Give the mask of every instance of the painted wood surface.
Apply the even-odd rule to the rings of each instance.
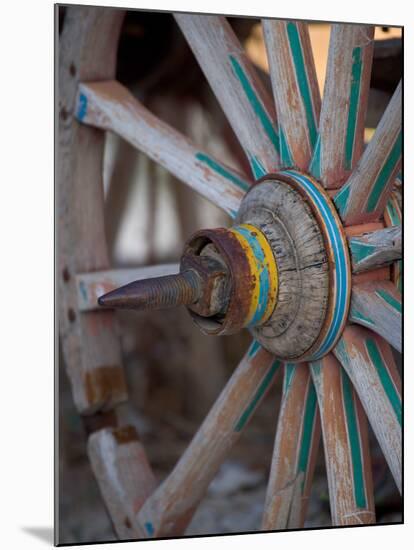
[[[320,94],[307,24],[299,22],[265,19],[262,22],[273,91],[279,126],[279,145],[280,162],[283,167],[296,167],[303,171],[307,170],[317,139],[320,109]]]
[[[127,398],[115,318],[112,311],[79,312],[77,305],[76,273],[107,269],[109,265],[104,226],[104,210],[102,172],[104,133],[95,129],[79,125],[73,116],[79,80],[114,78],[115,70],[117,43],[123,16],[123,11],[80,6],[67,8],[64,27],[59,40],[59,81],[58,104],[59,118],[56,174],[57,188],[57,277],[59,288],[59,318],[60,336],[67,373],[71,382],[74,400],[77,408],[82,414],[90,414],[100,409],[107,409]]]
[[[384,221],[387,227],[396,227],[401,226],[402,220],[402,199],[401,188],[402,176],[400,174],[395,181],[395,187],[386,205],[384,213]],[[402,291],[402,277],[403,267],[402,260],[401,260],[394,263],[392,267],[392,279],[401,293]]]
[[[264,350],[257,342],[253,342],[240,364],[236,369],[187,449],[171,473],[146,502],[138,515],[139,525],[145,530],[148,537],[176,536],[183,534],[194,512],[221,464],[244,429],[259,403],[275,379],[281,364],[269,353]]]
[[[179,264],[172,263],[170,264],[164,264],[131,268],[123,268],[77,274],[76,279],[78,305],[79,311],[89,311],[99,309],[97,299],[104,294],[124,285],[136,280],[174,274],[179,273]]]
[[[402,438],[401,427],[402,419],[401,382],[389,344],[379,336],[365,328],[354,325],[346,328],[334,351],[335,354],[348,374],[358,394],[376,437],[386,459],[397,486],[401,493],[402,473]]]
[[[372,64],[374,40],[374,27],[366,25],[341,24],[332,24],[324,91],[320,119],[318,140],[310,168],[311,173],[328,188],[339,188],[344,184],[362,154],[364,143],[364,131]]]
[[[400,81],[372,138],[349,179],[334,199],[336,205],[345,224],[349,225],[379,219],[382,215],[392,190],[393,184],[401,166],[402,132],[402,85]]]
[[[388,281],[378,281],[353,285],[352,292],[350,314],[350,321],[364,326],[372,330],[381,336],[396,349],[400,352],[402,351],[402,311],[401,294],[392,282]]]
[[[241,45],[225,17],[187,14],[175,14],[175,18],[201,67],[228,120],[248,157],[254,177],[259,178],[270,172],[275,172],[279,166],[279,140],[274,103],[256,73],[255,69],[247,57]]]
[[[366,417],[358,397],[347,374],[335,357],[330,353],[319,361],[310,364],[311,372],[317,395],[320,412],[328,483],[332,525],[347,525],[370,524],[375,523],[375,512],[370,455],[368,439],[368,427]]]
[[[150,113],[126,88],[116,81],[82,83],[79,87],[77,99],[76,116],[80,122],[105,130],[114,132],[161,165],[176,177],[234,217],[242,198],[250,185],[250,180],[219,161],[198,147],[182,134]]]
[[[353,273],[357,273],[377,268],[391,263],[402,258],[402,233],[401,226],[398,226],[365,233],[348,238],[348,243],[351,254],[352,266]]]
[[[351,264],[347,242],[339,216],[332,202],[323,188],[315,179],[294,170],[283,170],[277,176],[282,179],[286,177],[293,181],[296,188],[300,189],[301,193],[305,196],[308,203],[323,232],[325,244],[324,249],[329,265],[329,307],[323,327],[316,342],[303,358],[303,360],[316,360],[321,358],[333,348],[347,321],[351,291]],[[298,220],[293,216],[293,222],[298,224]]]
[[[274,448],[262,523],[262,530],[275,530],[291,528],[302,528],[304,524],[321,432],[319,414],[316,395],[308,364],[296,364],[286,363],[284,367],[283,390],[279,414]]]
[[[322,230],[317,220],[295,186],[296,182],[289,179],[290,184],[279,177],[275,180],[267,179],[254,186],[241,205],[235,223],[250,223],[256,226],[262,231],[273,248],[277,266],[278,278],[277,306],[266,324],[253,329],[254,337],[261,342],[264,347],[279,357],[292,361],[309,352],[321,333],[327,315],[329,299],[329,267]]]
[[[107,428],[94,433],[89,437],[87,450],[91,465],[104,501],[108,510],[118,537],[124,539],[145,538],[145,534],[140,529],[135,517],[144,502],[155,488],[156,482],[143,446],[139,439],[135,428],[127,426],[119,428],[111,429]]]

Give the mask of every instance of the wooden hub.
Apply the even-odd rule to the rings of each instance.
[[[276,174],[266,176],[250,189],[243,200],[235,220],[236,225],[230,229],[203,230],[197,233],[187,242],[181,266],[186,265],[185,258],[195,254],[214,254],[227,265],[230,281],[226,301],[219,314],[207,318],[199,315],[193,306],[188,307],[198,326],[207,334],[229,334],[247,326],[263,347],[281,359],[294,362],[320,359],[332,349],[344,327],[348,312],[350,296],[350,262],[345,235],[335,209],[329,197],[319,184],[307,175],[296,171],[287,170]]]

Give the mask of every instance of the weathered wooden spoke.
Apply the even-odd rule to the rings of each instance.
[[[103,130],[109,130],[117,134],[165,168],[179,179],[234,217],[244,193],[248,190],[250,183],[246,177],[238,173],[199,148],[183,135],[153,115],[124,87],[115,81],[80,84],[77,100],[76,115],[79,121]]]
[[[279,141],[274,104],[273,104],[228,22],[224,17],[186,14],[176,14],[175,17],[209,82],[248,158],[255,178],[259,178],[270,172],[276,171],[279,166]]]
[[[349,247],[351,252],[352,266],[353,273],[357,273],[374,269],[390,264],[402,258],[402,231],[400,226],[397,226],[365,233],[348,238]]]
[[[346,373],[332,354],[328,354],[324,358],[310,366],[319,404],[328,481],[332,521],[334,525],[349,525],[375,523],[375,513],[370,456],[369,450],[367,424],[365,415],[358,398]]]
[[[301,528],[304,524],[321,432],[319,414],[316,395],[308,364],[301,364],[297,365],[286,363],[284,369],[283,392],[277,427],[276,436],[262,524],[262,530],[274,530],[290,528]]]
[[[401,492],[401,458],[401,424],[402,420],[401,387],[400,377],[396,368],[391,348],[383,339],[374,333],[362,327],[353,326],[346,328],[334,352],[349,376],[360,398],[371,425],[384,454],[398,488]]]
[[[280,368],[280,362],[254,342],[235,371],[187,449],[169,476],[148,499],[139,513],[137,521],[148,537],[170,536],[179,535],[183,533],[204,494],[222,462],[242,432],[263,397],[273,383]]]
[[[401,166],[402,134],[402,112],[401,108],[402,94],[402,86],[400,82],[371,140],[356,167],[346,183],[334,199],[344,223],[348,225],[377,219],[383,214],[386,203],[392,191],[393,184]]]
[[[266,45],[273,91],[278,117],[281,165],[285,167],[294,166],[302,170],[307,170],[316,143],[320,109],[320,95],[307,25],[303,23],[269,20],[264,19],[262,23]]]
[[[400,227],[402,222],[402,216],[401,205],[402,201],[401,194],[401,176],[400,173],[395,182],[395,188],[390,197],[386,205],[384,213],[384,220],[387,227]],[[401,293],[402,289],[402,260],[401,260],[394,263],[392,267],[392,279]]]
[[[364,142],[364,129],[372,64],[374,27],[365,25],[336,24],[332,25],[325,84],[320,118],[318,139],[310,169],[313,175],[322,181],[324,186],[328,188],[338,188],[343,185],[362,154]]]
[[[375,282],[362,283],[353,285],[350,312],[350,320],[368,328],[380,335],[395,348],[401,352],[402,342],[402,314],[401,295],[395,285],[389,281],[379,281]]]
[[[118,537],[126,539],[141,538],[146,535],[141,531],[136,519],[137,512],[156,487],[156,481],[152,471],[144,448],[135,429],[130,426],[118,428],[105,428],[94,433],[88,439],[88,454],[94,474],[109,511]]]

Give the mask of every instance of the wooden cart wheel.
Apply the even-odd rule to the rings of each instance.
[[[183,14],[174,16],[201,66],[250,163],[251,174],[237,173],[150,113],[124,86],[114,80],[116,47],[123,11],[80,7],[68,9],[60,43],[58,189],[60,309],[61,341],[77,408],[93,427],[87,452],[119,538],[160,537],[182,535],[215,474],[278,374],[283,375],[283,391],[262,525],[263,530],[304,527],[318,444],[322,433],[333,525],[376,523],[367,428],[370,423],[396,483],[401,492],[401,384],[391,347],[401,351],[401,212],[397,177],[401,166],[401,86],[400,82],[367,148],[363,140],[373,49],[374,27],[366,25],[332,24],[325,88],[321,102],[307,25],[292,21],[262,20],[274,98],[268,96],[225,17]],[[157,487],[142,444],[132,428],[116,424],[116,406],[127,398],[114,312],[97,306],[98,297],[104,306],[146,309],[186,304],[197,325],[207,334],[224,334],[248,327],[255,339],[185,452],[164,482]],[[198,231],[186,244],[180,266],[166,265],[133,270],[110,270],[103,229],[102,161],[104,132],[113,131],[233,217],[233,228]],[[120,290],[115,288],[137,279]]]

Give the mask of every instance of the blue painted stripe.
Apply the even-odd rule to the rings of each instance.
[[[76,114],[77,120],[82,121],[85,117],[87,112],[88,106],[88,100],[87,96],[83,93],[80,93],[78,99],[78,104]]]
[[[270,284],[269,273],[265,265],[265,255],[258,241],[254,236],[250,230],[240,226],[233,227],[233,229],[243,236],[248,242],[252,250],[257,263],[257,267],[259,274],[259,299],[256,311],[248,326],[256,326],[263,317],[266,311]]]
[[[329,207],[328,202],[311,180],[293,171],[281,171],[281,173],[294,178],[297,183],[306,191],[314,203],[322,217],[326,227],[326,232],[330,242],[333,252],[335,265],[335,270],[333,270],[333,277],[335,278],[334,313],[332,321],[324,340],[319,347],[310,360],[315,360],[324,356],[334,345],[343,325],[347,315],[347,309],[348,297],[350,286],[350,278],[346,260],[347,256],[347,249],[342,239],[342,235],[336,220]]]

